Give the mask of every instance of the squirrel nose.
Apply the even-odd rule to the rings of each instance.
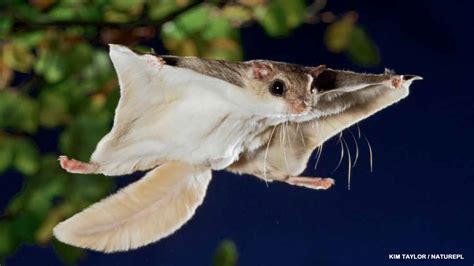
[[[290,104],[290,109],[293,114],[298,114],[302,113],[307,110],[308,106],[311,106],[308,104],[308,100],[297,99],[289,102]]]
[[[294,105],[293,108],[293,113],[295,114],[299,114],[303,113],[306,109],[305,105],[304,107],[303,104],[297,104],[299,105]]]

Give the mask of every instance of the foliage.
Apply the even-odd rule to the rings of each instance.
[[[223,240],[218,246],[216,249],[214,257],[214,266],[236,266],[237,264],[238,258],[238,254],[236,246],[233,241],[227,240]]]
[[[325,36],[325,44],[329,50],[335,53],[345,52],[352,61],[360,65],[367,66],[372,66],[378,64],[380,59],[377,48],[362,27],[356,24],[357,17],[354,12],[350,12],[340,19],[328,26]]]
[[[210,58],[232,60],[242,60],[243,53],[240,43],[240,28],[257,23],[272,37],[284,37],[303,23],[323,22],[328,24],[325,41],[329,50],[336,53],[344,52],[355,62],[364,65],[373,65],[379,61],[377,50],[365,31],[357,24],[352,12],[340,17],[320,12],[324,5],[324,1],[317,1],[309,7],[304,0],[286,1],[240,0],[229,3],[213,0],[207,2],[187,0],[108,0],[86,1],[33,0],[27,1],[10,0],[0,2],[0,174],[6,179],[14,171],[24,176],[23,187],[11,200],[5,210],[0,223],[0,262],[13,253],[23,243],[46,245],[52,241],[52,229],[55,224],[110,193],[113,186],[111,179],[98,176],[82,176],[67,174],[60,169],[56,159],[59,153],[87,161],[97,142],[110,128],[118,98],[117,81],[106,51],[106,43],[121,43],[141,50],[150,51],[146,46],[140,45],[159,38],[170,54],[193,55]],[[229,241],[224,241],[216,251],[215,265],[228,266],[236,264],[237,256],[235,245]],[[74,264],[84,255],[84,251],[53,241],[53,247],[66,264]]]

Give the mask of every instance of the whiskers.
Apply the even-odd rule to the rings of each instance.
[[[356,149],[354,161],[352,165],[352,168],[356,166],[359,155],[359,149],[358,142],[355,136],[350,128],[347,130],[349,131],[351,135]]]
[[[292,143],[291,144],[290,134],[289,123],[290,122],[286,121],[285,122],[283,125],[285,129],[285,132],[287,137],[286,139],[288,143],[288,145],[292,154],[295,154]]]
[[[360,155],[359,142],[362,138],[364,140],[367,146],[369,155],[369,162],[370,172],[373,172],[374,163],[373,162],[373,151],[372,147],[368,138],[361,130],[357,123],[357,131],[356,135],[349,127],[347,130],[351,137],[352,141],[352,145],[346,140],[345,135],[345,131],[341,131],[339,134],[338,140],[336,144],[340,149],[340,153],[339,160],[336,166],[330,173],[333,174],[340,168],[345,158],[347,158],[347,187],[349,191],[351,189],[352,175],[352,169],[357,165]],[[323,145],[321,144],[316,151],[316,160],[314,168],[316,171],[322,154]],[[355,148],[355,152],[351,152],[351,145]]]
[[[268,187],[268,182],[266,169],[267,163],[268,152],[270,145],[271,142],[276,128],[276,126],[273,126],[273,128],[270,134],[269,140],[268,141],[266,147],[264,158],[264,163],[263,167],[264,175],[264,180],[267,187]]]
[[[339,137],[337,144],[340,144],[340,158],[338,163],[336,167],[331,171],[331,175],[339,168],[341,164],[344,157],[344,149],[343,144],[341,140],[343,137],[343,132],[340,132]]]
[[[280,128],[280,143],[281,149],[284,157],[285,165],[288,172],[289,166],[289,164],[287,159],[286,148],[285,141],[287,140],[285,132],[285,122]]]
[[[342,137],[342,141],[346,149],[348,157],[348,189],[349,191],[351,187],[351,171],[352,167],[351,154],[349,150],[349,148],[345,139],[343,138]]]
[[[315,167],[314,165],[314,170],[316,171],[320,160],[323,149],[323,145],[325,144],[321,144],[321,145],[317,147],[316,158]]]
[[[370,172],[373,172],[373,151],[370,143],[368,139],[364,134],[363,136],[367,144],[369,151],[369,158]]]
[[[289,164],[287,156],[287,150],[286,146],[289,146],[291,152],[294,152],[290,137],[290,130],[288,125],[288,121],[278,125],[273,126],[273,127],[266,145],[264,156],[263,167],[263,176],[267,187],[268,187],[267,168],[267,164],[269,151],[272,140],[275,134],[276,130],[278,126],[279,131],[277,133],[279,134],[280,148],[283,155],[287,171],[289,171]]]

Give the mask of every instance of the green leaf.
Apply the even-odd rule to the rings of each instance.
[[[32,5],[28,4],[26,4],[22,1],[14,1],[17,3],[13,3],[13,9],[15,12],[15,17],[27,20],[28,21],[34,21],[40,17],[41,16],[41,12]]]
[[[32,98],[23,97],[17,102],[17,106],[15,107],[17,116],[16,124],[18,125],[18,128],[23,130],[29,133],[33,133],[36,132],[38,125],[38,104]]]
[[[29,243],[33,243],[35,233],[37,229],[41,223],[41,219],[31,212],[26,211],[17,214],[16,216],[12,217],[11,222],[11,230],[14,237],[21,240]]]
[[[108,96],[106,102],[105,107],[108,112],[112,114],[115,113],[115,110],[117,106],[118,102],[120,98],[120,90],[118,89],[114,89]]]
[[[77,19],[85,20],[90,21],[100,21],[102,15],[101,13],[102,9],[101,9],[99,1],[93,1],[89,2],[81,1],[75,1],[72,3],[68,3],[67,1],[63,1],[55,4],[50,10],[47,14],[49,19],[54,21],[65,21]]]
[[[30,98],[18,94],[14,94],[9,92],[0,92],[0,128],[11,128],[30,133],[36,132],[38,124],[38,117],[37,115],[38,105],[35,101]]]
[[[231,39],[223,38],[217,38],[208,41],[204,50],[202,54],[203,57],[215,59],[234,61],[238,61],[242,60],[243,54],[240,46],[238,42]]]
[[[214,266],[236,266],[237,264],[238,258],[238,254],[236,246],[233,241],[227,240],[223,240],[216,249],[214,257]]]
[[[5,257],[9,254],[14,250],[16,245],[12,230],[9,221],[3,220],[1,221],[0,222],[0,262],[5,259]]]
[[[130,22],[132,19],[132,17],[127,13],[123,11],[120,11],[112,9],[106,9],[104,13],[104,15],[105,21],[115,23],[123,23]]]
[[[31,175],[35,174],[38,170],[39,166],[39,153],[37,149],[33,143],[26,139],[16,139],[15,142],[15,154],[13,166],[20,172],[25,175]]]
[[[380,58],[377,46],[373,42],[365,31],[360,26],[356,25],[353,15],[346,15],[346,16],[332,24],[327,28],[324,38],[325,43],[329,51],[336,53],[345,52],[350,60],[356,64],[367,67],[374,66],[380,62]]]
[[[94,50],[90,44],[79,42],[73,44],[75,45],[65,45],[57,47],[54,41],[47,47],[39,49],[39,57],[35,65],[35,71],[40,74],[43,74],[46,81],[50,83],[56,83],[71,75],[74,75],[83,70],[93,61]],[[74,34],[69,37],[74,38]],[[58,42],[62,40],[54,40]]]
[[[62,4],[55,6],[48,12],[49,18],[49,19],[53,20],[64,21],[71,20],[75,18],[76,18],[76,13],[77,7],[74,5],[69,5],[67,4],[61,5]]]
[[[59,92],[51,90],[42,90],[39,96],[40,107],[40,111],[39,116],[40,124],[46,127],[52,128],[62,124],[67,120],[69,116],[68,111],[68,107],[67,96]]]
[[[105,9],[104,16],[105,20],[109,22],[113,22],[122,23],[130,21],[136,18],[142,12],[144,5],[144,1],[142,0],[128,1],[130,0],[111,0],[109,5],[107,5]]]
[[[13,24],[13,20],[12,17],[4,15],[0,16],[0,39],[1,39],[8,35],[10,31]]]
[[[47,216],[43,220],[43,222],[37,231],[35,237],[37,242],[41,244],[45,244],[49,242],[53,235],[53,228],[66,217],[72,215],[74,211],[74,207],[70,204],[66,202],[61,202],[59,205],[52,207],[49,211]]]
[[[59,53],[60,51],[52,47],[41,49],[39,51],[39,57],[35,65],[35,70],[38,74],[42,74],[47,82],[54,83],[60,81],[65,75],[67,69],[67,65],[66,60],[67,56]]]
[[[351,20],[342,18],[344,19],[335,22],[327,27],[324,37],[325,44],[329,51],[336,53],[342,52],[346,50],[349,45],[354,27],[354,23]]]
[[[260,24],[264,27],[265,31],[271,36],[276,37],[284,36],[289,34],[291,30],[300,25],[303,21],[306,10],[306,5],[304,0],[296,0],[292,1],[282,0],[275,0],[270,2],[267,6],[260,5],[255,8],[255,15]]]
[[[119,10],[133,12],[140,12],[143,7],[144,0],[136,0],[132,1],[128,0],[110,0],[109,6],[110,5]]]
[[[15,114],[15,110],[14,109],[18,100],[17,101],[17,96],[12,93],[11,93],[4,91],[0,91],[0,128],[6,128],[10,127],[16,123],[14,115]]]
[[[10,85],[10,83],[14,77],[14,74],[12,69],[3,63],[3,60],[0,59],[0,91],[6,88]]]
[[[14,199],[9,204],[6,210],[8,217],[7,229],[9,234],[6,246],[9,247],[5,254],[11,254],[18,244],[23,243],[32,243],[37,240],[39,233],[45,234],[47,229],[43,228],[45,221],[51,221],[47,219],[53,209],[53,200],[59,196],[63,196],[66,191],[66,187],[67,175],[59,168],[56,156],[44,155],[41,159],[41,169],[36,175],[25,178],[25,183],[21,191],[15,195]],[[0,241],[2,241],[3,235],[1,225],[0,228]],[[0,254],[4,251],[0,249]],[[68,213],[64,215],[69,215],[72,213]],[[60,219],[64,219],[63,215]],[[42,233],[39,229],[43,229]]]
[[[10,38],[12,41],[21,43],[25,46],[29,48],[35,48],[38,44],[43,38],[45,33],[41,30],[37,30],[35,31],[25,32],[20,34],[16,34]]]
[[[234,24],[240,25],[251,20],[252,18],[252,13],[249,9],[242,6],[234,5],[227,5],[229,6],[225,6],[222,10],[222,16]]]
[[[260,24],[262,25],[265,30],[267,34],[273,37],[280,37],[289,34],[290,30],[288,24],[287,26],[284,10],[277,5],[272,4],[268,6],[259,6],[255,8],[255,15]]]
[[[95,1],[91,2],[85,2],[81,7],[76,9],[77,15],[77,17],[84,20],[91,21],[101,21],[102,19],[102,10],[100,1]]]
[[[170,39],[175,40],[182,40],[186,38],[187,37],[187,33],[183,30],[179,28],[177,24],[171,21],[164,24],[162,30],[162,37],[166,45],[166,41]]]
[[[347,52],[349,59],[353,61],[353,62],[362,66],[368,67],[377,65],[380,61],[380,58],[377,46],[373,42],[364,30],[359,26],[355,26],[351,34],[350,43]]]
[[[107,195],[112,187],[112,180],[102,175],[90,175],[86,176],[78,176],[74,180],[74,187],[81,189],[71,191],[67,196],[72,202],[78,202],[85,205],[80,207],[82,208],[85,207]]]
[[[202,33],[202,38],[205,39],[212,39],[224,37],[225,38],[236,38],[238,35],[237,30],[233,28],[229,21],[226,19],[222,17],[218,17],[209,21],[209,22],[205,29]]]
[[[40,163],[40,170],[36,175],[26,178],[23,189],[18,193],[15,196],[7,206],[6,213],[12,216],[16,215],[21,212],[28,211],[35,213],[35,215],[44,219],[52,205],[52,199],[66,192],[66,183],[70,177],[59,166],[56,155],[45,154],[39,159]]]
[[[14,42],[10,42],[3,45],[2,49],[3,61],[6,65],[15,70],[21,72],[28,72],[31,68],[35,59],[30,49],[22,42],[16,41]]]
[[[103,80],[108,80],[114,72],[113,69],[111,62],[107,53],[101,50],[95,52],[92,58],[91,66],[93,67],[93,74],[97,77],[95,78],[99,78]]]
[[[305,15],[306,9],[306,5],[304,0],[294,0],[290,1],[284,0],[278,0],[275,2],[279,2],[279,4],[284,11],[286,18],[286,20],[288,27],[292,29],[300,25],[303,21]]]
[[[39,167],[39,153],[35,145],[29,139],[23,138],[15,138],[3,136],[0,136],[0,173],[6,169],[10,166],[14,166],[18,171],[25,175],[33,175],[38,171]]]
[[[90,60],[83,62],[81,74],[80,79],[83,80],[78,86],[70,89],[73,90],[79,90],[82,95],[87,95],[97,91],[107,85],[105,82],[111,82],[109,81],[115,78],[112,65],[110,60],[107,54],[103,51],[89,51]]]
[[[0,136],[0,173],[1,173],[10,167],[12,163],[14,155],[14,142],[9,138],[2,136]]]
[[[44,72],[45,78],[48,82],[53,83],[60,81],[65,75],[67,67],[67,63],[65,62],[64,58],[61,54],[57,53],[52,53],[51,56],[48,61],[49,62],[46,67]]]
[[[54,249],[57,254],[62,260],[66,265],[77,265],[77,263],[80,259],[84,257],[86,253],[84,249],[82,249],[70,246],[62,243],[54,239],[53,244]]]
[[[107,114],[103,113],[97,114],[88,114],[82,115],[72,122],[64,132],[60,135],[60,147],[62,152],[78,159],[86,161],[88,160],[98,141],[106,134],[110,127],[111,118]]]
[[[147,1],[148,9],[148,15],[150,19],[157,20],[162,18],[178,9],[177,1],[175,0],[162,0],[158,1],[154,0],[149,0]]]
[[[68,71],[75,73],[78,71],[83,69],[85,65],[89,64],[93,62],[94,54],[94,50],[90,44],[82,42],[79,42],[67,49],[62,50],[61,55],[67,59],[64,60],[68,62]]]
[[[179,16],[175,21],[178,27],[188,34],[192,34],[197,32],[205,28],[209,20],[210,15],[210,11],[208,5],[201,5],[190,10]]]

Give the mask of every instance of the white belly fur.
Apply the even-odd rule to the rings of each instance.
[[[254,137],[269,126],[282,122],[284,118],[269,118],[258,114],[258,103],[254,102],[243,92],[235,93],[235,99],[229,100],[228,94],[223,98],[221,91],[230,90],[245,90],[228,83],[201,75],[189,70],[165,66],[158,72],[154,70],[143,70],[140,79],[134,78],[136,70],[128,65],[120,71],[114,61],[119,77],[122,95],[118,105],[113,128],[99,143],[95,151],[91,157],[91,161],[100,164],[104,174],[111,175],[129,173],[138,170],[150,169],[160,162],[169,161],[182,161],[195,165],[205,165],[215,169],[223,169],[235,161],[243,150],[247,149],[245,141]]]

